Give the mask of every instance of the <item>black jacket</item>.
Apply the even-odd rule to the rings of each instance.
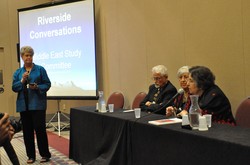
[[[154,100],[154,96],[157,92],[158,90],[159,89],[155,87],[155,84],[153,84],[149,86],[149,90],[147,95],[144,99],[140,104],[140,107],[142,111],[155,112],[156,110],[158,114],[166,115],[166,111],[165,108],[170,105],[172,105],[172,103],[171,103],[168,105],[165,104],[177,93],[177,91],[174,85],[169,81],[164,86],[160,88],[160,92],[157,97],[155,103],[156,104],[151,104],[150,106],[146,106],[145,103],[148,101],[153,102]]]
[[[215,122],[222,123],[226,123],[235,125],[235,120],[232,114],[231,107],[230,103],[228,99],[220,88],[216,85],[213,86],[205,90],[203,93],[199,98],[199,105],[204,115],[205,114],[212,114],[212,120]]]

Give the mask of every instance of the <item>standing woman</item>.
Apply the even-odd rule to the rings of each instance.
[[[221,89],[215,84],[215,77],[213,73],[211,72],[209,68],[202,66],[194,66],[189,69],[190,74],[189,75],[189,79],[188,83],[189,89],[190,94],[195,95],[199,95],[199,105],[202,111],[202,114],[212,114],[212,121],[214,122],[221,123],[225,123],[233,125],[235,125],[235,120],[232,114],[231,107],[231,105],[228,99]]]
[[[174,115],[175,116],[174,114],[176,114],[177,117],[181,117],[184,115],[188,114],[188,113],[191,103],[189,95],[189,89],[187,83],[189,76],[189,68],[188,66],[184,66],[178,69],[177,75],[179,82],[180,86],[183,90],[184,92],[177,97],[174,101],[173,105],[166,108],[166,117],[170,117]]]
[[[30,164],[34,163],[36,159],[34,132],[35,130],[39,152],[42,158],[41,157],[40,163],[42,163],[50,161],[51,153],[49,152],[48,141],[45,122],[46,114],[47,103],[46,92],[51,88],[51,83],[45,69],[41,66],[37,65],[33,63],[33,59],[34,51],[32,47],[28,46],[23,46],[20,51],[21,57],[25,65],[21,68],[17,69],[13,75],[12,90],[17,93],[18,93],[16,103],[16,111],[20,113],[23,126],[23,131],[24,141],[26,149],[26,153],[28,158],[27,163]]]

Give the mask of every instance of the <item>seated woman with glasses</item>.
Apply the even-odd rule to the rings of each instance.
[[[164,107],[168,102],[177,92],[176,88],[173,85],[168,79],[168,75],[167,68],[163,65],[157,65],[152,68],[152,74],[154,82],[155,83],[149,86],[149,90],[147,95],[144,99],[140,104],[140,107],[142,111],[152,112],[156,112],[157,110],[157,113],[165,115],[166,113]]]
[[[189,89],[187,83],[189,76],[189,68],[188,66],[184,66],[178,69],[177,75],[180,85],[184,92],[177,97],[174,101],[173,105],[166,108],[166,117],[170,117],[174,116],[181,118],[183,115],[188,114],[188,111],[190,107],[191,103],[189,96]]]

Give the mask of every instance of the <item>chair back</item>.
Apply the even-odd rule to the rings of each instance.
[[[236,123],[237,125],[242,127],[246,127],[250,128],[250,97],[247,98],[241,102],[242,103],[238,106],[235,117],[236,121]]]
[[[139,108],[139,106],[142,100],[145,98],[147,94],[145,92],[141,92],[137,94],[134,99],[132,105],[132,109],[137,108]]]
[[[109,97],[107,101],[107,105],[110,104],[114,104],[114,109],[122,109],[124,106],[124,95],[120,92],[113,92]]]

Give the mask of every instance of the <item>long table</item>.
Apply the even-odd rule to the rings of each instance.
[[[208,131],[188,130],[181,128],[181,123],[157,126],[148,124],[148,121],[165,118],[164,116],[155,114],[148,115],[147,113],[142,112],[142,118],[136,120],[133,112],[125,112],[118,110],[113,113],[103,113],[95,112],[95,107],[79,107],[70,109],[70,146],[69,157],[77,162],[82,164],[95,165],[157,165],[168,164],[166,165],[197,164],[207,165],[216,164],[250,164],[250,129],[219,124],[212,124]]]

